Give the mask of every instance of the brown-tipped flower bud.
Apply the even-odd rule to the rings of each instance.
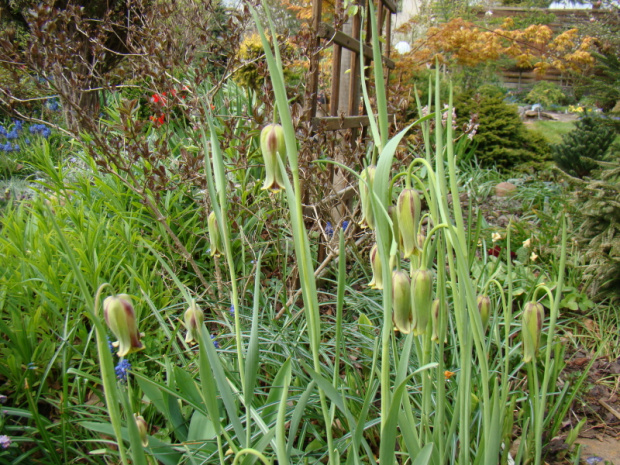
[[[129,296],[124,294],[108,297],[103,301],[104,318],[108,326],[117,339],[112,345],[118,348],[117,356],[124,357],[129,354],[144,349],[140,339],[141,335],[138,330],[135,312]]]
[[[527,302],[524,307],[522,317],[522,326],[521,330],[523,342],[524,355],[523,360],[526,363],[536,359],[536,355],[539,348],[544,318],[544,308],[542,304],[537,302]]]
[[[411,299],[413,307],[413,329],[415,335],[425,334],[428,324],[431,318],[432,294],[432,273],[426,269],[419,269],[413,272],[411,290]]]
[[[141,439],[142,446],[147,448],[148,444],[147,429],[147,424],[144,418],[140,415],[134,413],[134,420],[138,429],[139,434]]]
[[[439,342],[439,336],[440,314],[440,299],[435,299],[432,304],[431,308],[432,330],[431,340],[435,342]]]
[[[401,332],[407,334],[411,331],[413,322],[413,315],[411,305],[411,283],[407,273],[401,270],[395,270],[392,274],[392,284],[393,312],[392,317],[394,326]]]
[[[370,252],[370,259],[373,276],[372,281],[368,284],[369,288],[381,290],[383,289],[383,269],[382,264],[378,250],[377,244],[374,244]]]
[[[403,246],[399,227],[397,210],[395,206],[392,205],[388,207],[388,213],[392,222],[393,230],[393,234],[394,234],[393,238],[398,248],[398,249],[402,251]]]
[[[490,317],[491,311],[491,302],[490,298],[486,295],[481,295],[477,297],[477,304],[481,317],[483,330],[486,330],[488,322]]]
[[[418,243],[418,230],[421,206],[419,195],[415,189],[408,188],[403,190],[399,196],[397,202],[397,210],[398,220],[403,246],[403,253],[405,258],[409,257],[416,251]]]
[[[374,229],[375,224],[374,219],[374,214],[372,209],[371,196],[371,192],[370,188],[373,184],[376,170],[376,166],[370,165],[361,172],[359,186],[362,215],[362,220],[360,224],[361,228],[367,228]]]
[[[204,319],[204,314],[201,308],[192,300],[191,305],[187,309],[184,314],[184,321],[187,331],[185,342],[189,343],[199,339],[199,333],[202,327]]]
[[[224,248],[222,242],[221,232],[219,226],[216,215],[213,210],[208,217],[208,228],[210,243],[210,256],[219,256],[224,253]]]
[[[284,188],[284,184],[283,179],[284,175],[280,165],[280,159],[283,163],[285,159],[286,149],[283,129],[280,125],[274,124],[269,124],[262,129],[260,137],[260,145],[265,167],[265,172],[266,176],[262,189],[277,192]]]

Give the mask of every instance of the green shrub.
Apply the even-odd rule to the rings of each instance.
[[[557,84],[546,81],[542,81],[537,83],[527,95],[525,98],[525,103],[536,104],[541,104],[544,108],[548,108],[554,105],[560,105],[565,104],[567,98],[564,92]]]
[[[562,143],[552,146],[553,156],[558,166],[565,172],[573,176],[581,178],[588,176],[598,167],[597,161],[603,160],[607,151],[614,139],[614,130],[601,119],[587,115],[576,123],[576,128],[562,137]]]
[[[533,131],[529,131],[519,117],[516,107],[505,103],[495,91],[489,94],[463,94],[457,97],[455,103],[459,127],[465,127],[471,118],[478,121],[478,130],[473,139],[477,146],[475,156],[480,165],[488,167],[496,166],[500,169],[506,170],[525,163],[539,163],[550,159],[550,147],[542,135]]]
[[[614,154],[612,162],[601,162],[600,180],[583,181],[579,180],[572,180],[581,188],[575,192],[574,204],[577,217],[582,223],[578,230],[576,240],[585,252],[587,263],[584,276],[590,284],[590,291],[599,297],[620,298],[620,145],[616,144],[611,148]]]

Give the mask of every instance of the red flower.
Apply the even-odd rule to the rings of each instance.
[[[502,249],[500,246],[497,245],[492,248],[487,250],[488,255],[498,257],[500,256]],[[515,252],[512,251],[510,252],[511,258],[513,261],[517,256]]]
[[[150,115],[150,120],[154,122],[157,126],[160,126],[164,124],[165,120],[165,114],[162,113],[159,117],[151,116]]]
[[[160,103],[160,101],[162,105],[166,105],[166,100],[165,98],[166,94],[165,92],[160,95],[161,94],[153,94],[150,100],[151,100],[152,103]]]

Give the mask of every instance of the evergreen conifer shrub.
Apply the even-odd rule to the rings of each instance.
[[[501,95],[492,92],[486,93],[479,92],[475,95],[463,94],[456,99],[455,106],[459,125],[464,127],[472,116],[476,117],[479,125],[478,130],[473,140],[477,144],[475,156],[481,166],[490,167],[496,167],[502,170],[507,170],[523,164],[535,164],[551,159],[550,148],[543,135],[535,131],[528,130],[520,118],[516,106],[504,102]]]
[[[576,128],[564,136],[561,143],[552,146],[553,156],[558,167],[571,176],[582,178],[591,175],[592,171],[598,168],[597,161],[604,160],[605,155],[615,137],[614,130],[606,124],[601,118],[597,118],[590,115],[586,115],[576,123]]]
[[[584,277],[590,282],[590,290],[596,295],[613,299],[620,299],[620,146],[614,144],[612,160],[608,162],[599,162],[600,168],[600,179],[583,181],[578,179],[572,179],[580,188],[575,192],[574,203],[577,218],[582,221],[577,233],[576,240],[584,251],[587,264]]]

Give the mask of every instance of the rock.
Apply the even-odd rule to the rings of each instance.
[[[507,182],[501,182],[495,186],[495,195],[498,197],[506,197],[510,196],[516,192],[517,188],[517,186],[511,183]]]

